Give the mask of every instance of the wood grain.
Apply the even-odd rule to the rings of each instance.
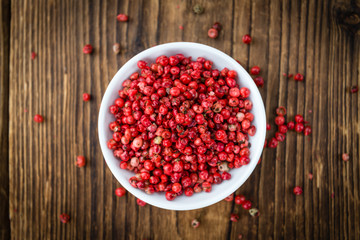
[[[3,170],[7,168],[7,158],[1,158],[0,180],[5,182],[9,176],[11,239],[236,239],[240,233],[244,239],[360,239],[360,203],[359,199],[360,165],[360,127],[359,94],[350,94],[349,87],[360,84],[360,39],[356,24],[352,22],[360,5],[352,1],[313,1],[247,0],[241,1],[169,0],[99,1],[52,0],[11,1],[11,23],[1,22],[1,110],[5,112],[0,121],[2,156],[9,156],[10,173]],[[184,212],[169,211],[150,206],[139,207],[131,193],[119,199],[113,193],[119,185],[104,162],[98,142],[97,119],[100,102],[108,84],[118,69],[135,54],[151,46],[172,41],[190,41],[202,43],[215,47],[234,57],[247,69],[255,65],[259,65],[266,84],[260,91],[264,101],[268,121],[273,124],[275,107],[282,105],[288,109],[288,121],[297,113],[302,114],[314,129],[310,138],[290,132],[277,149],[265,149],[261,162],[247,181],[236,193],[245,195],[262,214],[254,219],[238,205],[223,201],[204,209]],[[208,38],[207,31],[216,20],[224,26],[217,40]],[[282,73],[304,73],[305,82],[297,82],[282,75]],[[84,155],[88,161],[86,167],[79,169],[74,166],[76,155]],[[1,238],[9,239],[9,230],[1,214]],[[63,211],[72,216],[69,224],[61,224],[58,217]],[[192,13],[192,7],[198,3],[205,7],[205,12],[199,16]],[[116,22],[117,13],[127,13],[130,18],[128,23]],[[304,195],[296,197],[292,194],[292,188],[297,185],[304,187]],[[94,52],[90,55],[83,55],[82,48],[87,43],[94,45]],[[10,64],[6,62],[7,37],[9,32],[6,26],[10,27]],[[242,44],[241,37],[248,32],[254,39],[250,45]],[[44,115],[45,123],[37,124],[31,119],[38,113]],[[123,48],[118,56],[113,53],[112,46],[117,41]],[[201,226],[194,230],[190,225],[192,218],[200,218]],[[82,102],[82,95],[85,91],[92,94],[91,102]],[[239,222],[230,222],[229,217],[232,212],[240,214]],[[341,155],[344,151],[350,154],[350,161],[342,162]],[[6,13],[7,1],[1,1],[1,13]],[[6,69],[10,69],[9,88],[7,92]],[[36,60],[30,60],[31,50],[38,53]],[[6,195],[0,202],[6,208]],[[275,134],[274,124],[268,138]],[[308,173],[313,173],[313,180],[309,180]],[[9,108],[9,122],[6,114]],[[10,141],[7,147],[7,133]]]
[[[0,111],[2,114],[0,118],[0,152],[1,156],[0,163],[0,210],[0,239],[9,239],[10,237],[9,203],[9,138],[8,140],[9,132],[9,62],[10,30],[10,1],[6,0],[7,1],[0,1],[0,21],[1,19],[0,28]]]

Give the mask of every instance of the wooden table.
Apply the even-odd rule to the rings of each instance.
[[[32,1],[2,0],[0,6],[1,25],[0,38],[0,87],[1,93],[0,112],[1,150],[0,173],[0,235],[2,239],[89,239],[236,239],[240,233],[246,239],[360,239],[360,161],[360,128],[359,93],[350,94],[349,87],[360,84],[360,28],[359,1],[344,0],[320,1],[308,0],[284,1],[272,0],[210,1],[152,0],[118,1],[36,0]],[[103,159],[97,136],[97,118],[101,99],[111,78],[124,63],[140,51],[155,45],[173,41],[190,41],[202,43],[215,47],[238,59],[245,68],[259,65],[266,85],[260,90],[265,104],[268,121],[273,124],[275,107],[282,105],[287,108],[289,118],[300,112],[312,126],[312,134],[309,138],[294,132],[287,134],[286,140],[275,149],[265,149],[261,162],[247,181],[236,193],[246,195],[262,213],[255,219],[234,203],[222,201],[210,207],[192,211],[169,211],[150,206],[139,207],[131,193],[119,199],[113,192],[119,186]],[[207,31],[216,20],[224,26],[217,40],[208,38]],[[80,169],[73,164],[77,155],[85,155],[88,160],[87,167]],[[283,73],[303,73],[306,79],[301,83],[284,77]],[[96,48],[92,55],[84,55],[81,48],[89,42]],[[131,17],[128,23],[116,22],[117,13],[126,13]],[[59,215],[64,212],[72,216],[68,225],[59,222]],[[191,9],[198,2],[206,11],[196,16]],[[303,195],[295,197],[291,190],[297,185],[304,187]],[[254,39],[250,45],[243,44],[241,38],[248,32]],[[45,122],[39,125],[31,119],[38,113],[45,116]],[[189,226],[193,218],[199,218],[202,224],[197,230]],[[122,48],[120,55],[113,54],[112,45],[118,41]],[[232,211],[241,215],[237,223],[228,221]],[[82,92],[92,93],[91,102],[82,102]],[[348,162],[343,162],[340,155],[346,151],[351,155]],[[36,60],[31,60],[31,51],[37,52]],[[276,130],[274,125],[267,137],[273,136]],[[309,180],[309,173],[313,173],[313,179]]]

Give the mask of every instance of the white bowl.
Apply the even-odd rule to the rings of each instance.
[[[226,54],[214,48],[202,44],[187,42],[174,42],[160,45],[150,48],[141,52],[132,58],[124,65],[120,69],[113,78],[108,86],[101,103],[98,122],[98,132],[100,144],[105,160],[111,171],[121,185],[138,198],[152,205],[162,208],[172,210],[189,210],[201,208],[211,205],[223,199],[238,189],[247,179],[253,171],[257,164],[262,152],[264,144],[266,131],[266,121],[264,105],[260,94],[254,82],[245,69],[232,58]],[[252,124],[256,126],[257,131],[254,137],[250,137],[251,148],[250,149],[250,163],[237,169],[232,169],[230,172],[232,176],[230,180],[224,181],[220,184],[214,184],[210,193],[203,192],[197,193],[190,197],[185,196],[184,194],[171,201],[166,200],[164,193],[156,193],[149,195],[142,191],[131,186],[128,179],[135,174],[130,171],[121,169],[119,166],[120,161],[113,156],[113,151],[107,148],[107,141],[112,138],[112,133],[109,127],[109,123],[115,120],[113,116],[108,110],[118,96],[118,90],[122,89],[122,82],[127,79],[133,72],[138,71],[137,64],[138,60],[144,60],[150,63],[155,62],[156,57],[163,55],[170,56],[178,53],[182,53],[185,56],[192,56],[194,61],[198,57],[203,57],[214,62],[213,67],[220,70],[226,67],[229,69],[236,70],[238,74],[237,80],[241,87],[246,87],[250,89],[251,93],[249,98],[253,103],[253,109],[250,111],[255,115]]]

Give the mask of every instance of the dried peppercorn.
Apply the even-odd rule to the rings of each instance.
[[[195,6],[194,4],[193,11],[195,14],[202,14],[204,12],[204,8],[199,4],[196,4]]]

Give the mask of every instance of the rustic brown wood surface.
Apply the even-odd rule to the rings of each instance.
[[[10,1],[2,0],[0,6],[1,25],[0,40],[1,119],[0,204],[0,238],[20,239],[237,239],[240,233],[244,239],[360,239],[360,138],[359,94],[350,94],[349,87],[360,84],[360,5],[359,1],[271,0],[212,1],[150,0],[119,1],[57,0]],[[264,100],[268,121],[273,122],[275,108],[280,105],[287,107],[289,118],[298,113],[303,114],[314,130],[310,138],[290,132],[277,149],[265,149],[261,162],[247,181],[237,192],[246,195],[262,213],[255,219],[238,205],[223,201],[203,209],[191,211],[169,211],[150,206],[139,207],[131,193],[119,199],[113,192],[119,186],[103,159],[97,136],[97,119],[100,102],[109,82],[118,69],[135,54],[151,46],[172,41],[193,41],[213,46],[238,59],[245,68],[258,64],[266,85],[260,90]],[[216,20],[224,26],[217,40],[208,38],[207,31]],[[286,78],[282,73],[304,73],[305,79],[302,83]],[[85,155],[88,161],[86,167],[80,169],[74,166],[76,155]],[[90,42],[96,50],[90,55],[84,55],[81,47]],[[202,15],[195,15],[191,9],[197,2],[206,9]],[[130,18],[128,23],[116,22],[117,13],[127,13]],[[68,225],[59,222],[59,215],[64,212],[72,216]],[[241,37],[249,32],[254,39],[250,45],[242,44]],[[304,194],[297,197],[291,193],[295,185],[303,186]],[[43,124],[37,124],[31,119],[38,113],[46,116]],[[118,41],[122,48],[120,55],[113,54],[112,45]],[[200,218],[201,226],[194,230],[190,225],[192,218]],[[236,223],[228,221],[232,212],[239,213],[241,219]],[[91,102],[82,102],[82,92],[92,93]],[[349,162],[341,161],[341,155],[344,151],[350,154]],[[36,60],[31,60],[32,50],[38,53]],[[268,136],[272,136],[276,130],[274,125]],[[308,179],[309,172],[313,174],[313,180]]]

